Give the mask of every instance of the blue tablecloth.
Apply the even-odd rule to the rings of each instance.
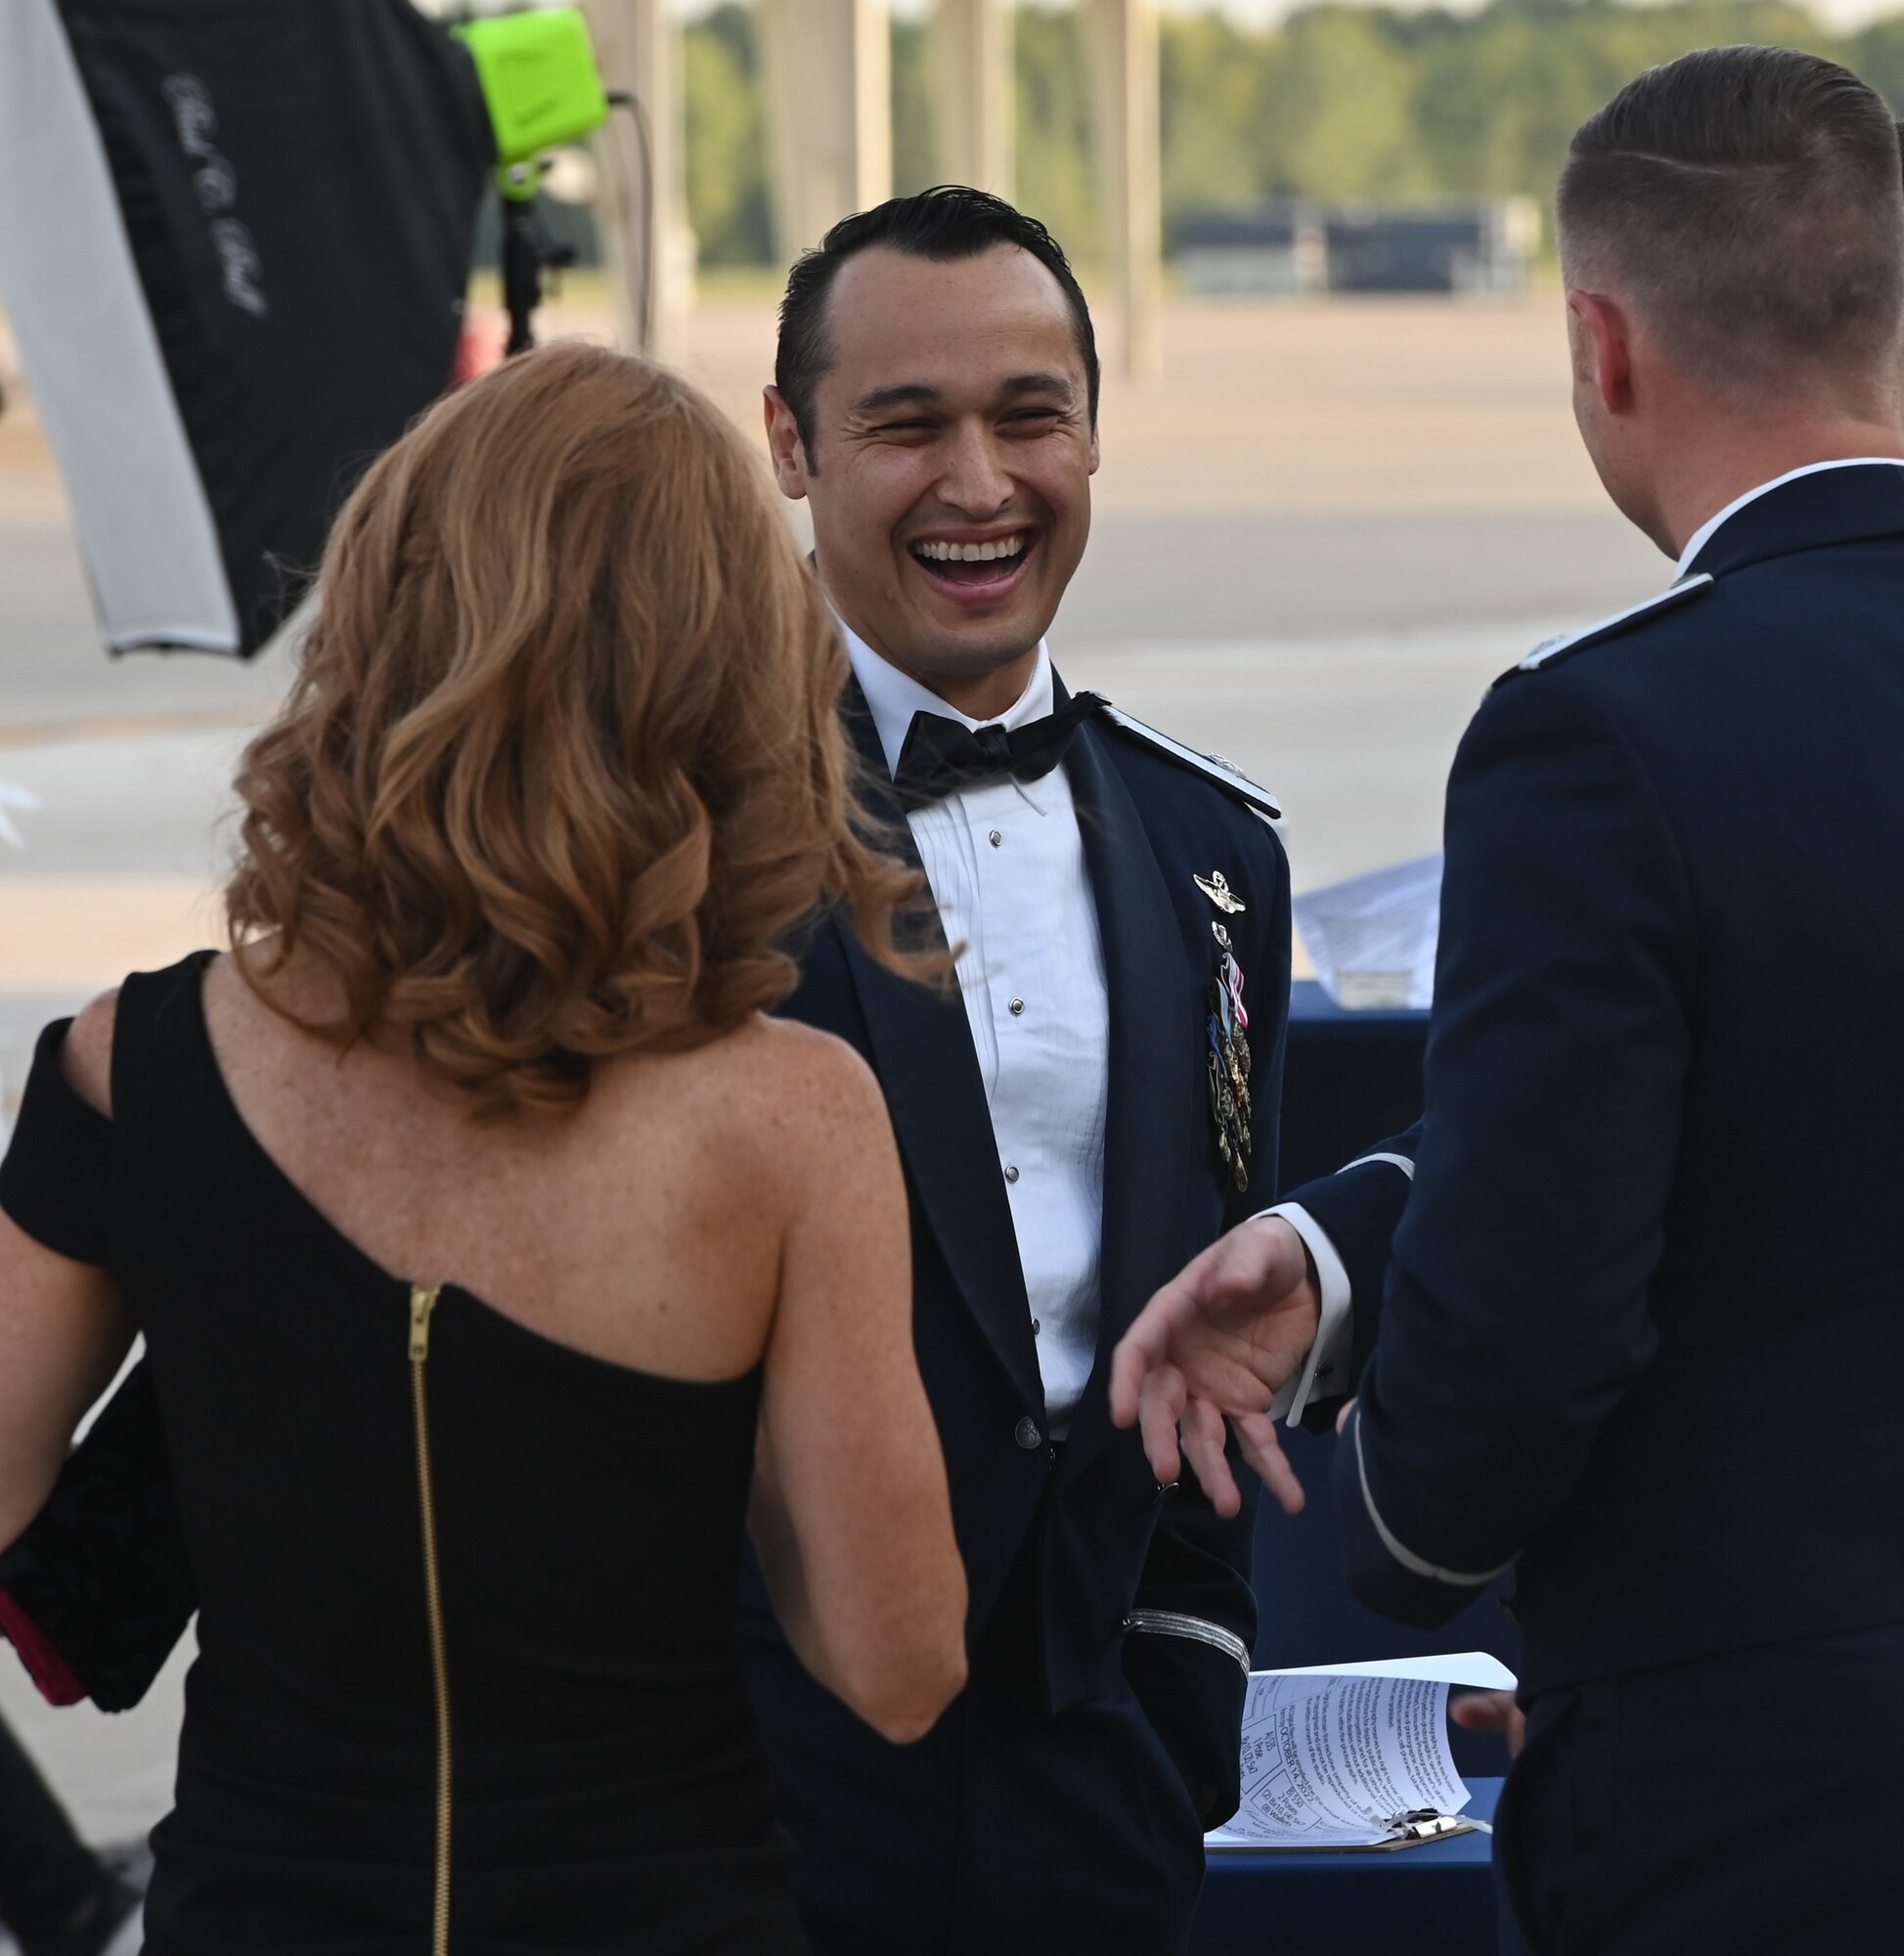
[[[1488,1834],[1469,1834],[1444,1842],[1384,1853],[1212,1854],[1191,1938],[1191,1956],[1495,1956],[1498,1944]],[[1491,1820],[1501,1789],[1500,1779],[1471,1779],[1470,1814]]]

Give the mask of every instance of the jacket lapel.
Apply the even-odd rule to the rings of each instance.
[[[1100,1271],[1101,1316],[1093,1374],[1073,1422],[1063,1471],[1072,1479],[1111,1437],[1107,1398],[1110,1354],[1145,1301],[1184,1262],[1184,1208],[1191,1164],[1201,1158],[1195,1125],[1200,1056],[1194,982],[1165,877],[1130,792],[1109,757],[1105,736],[1087,721],[1074,740],[1067,763],[1099,919],[1109,1004],[1109,1077]]]
[[[964,1007],[955,986],[929,988],[887,971],[864,951],[847,918],[828,923],[841,938],[868,1032],[875,1066],[911,1182],[959,1290],[1027,1407],[1042,1413],[1043,1400],[1020,1258],[982,1078]],[[886,827],[877,844],[915,869],[923,868],[908,826],[890,786],[890,771],[858,684],[849,682],[842,703],[845,724],[862,759],[862,797]],[[944,942],[934,909],[929,927]]]

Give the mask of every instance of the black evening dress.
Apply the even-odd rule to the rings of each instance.
[[[44,1034],[0,1182],[0,1206],[47,1247],[113,1272],[147,1340],[200,1611],[172,1811],[155,1833],[155,1871],[147,1911],[148,1956],[287,1952],[353,1956],[805,1952],[766,1756],[741,1682],[733,1617],[761,1377],[688,1383],[605,1363],[531,1332],[454,1286],[427,1294],[378,1267],[302,1198],[242,1122],[217,1067],[201,1005],[206,954],[125,983],[117,1010],[111,1121],[78,1099],[58,1067],[64,1023]]]

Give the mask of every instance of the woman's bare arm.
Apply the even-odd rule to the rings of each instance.
[[[134,1330],[115,1283],[103,1269],[66,1258],[43,1246],[0,1212],[0,1546],[10,1545],[45,1504],[81,1418],[111,1381],[131,1343]],[[89,1006],[67,1035],[63,1057],[66,1074],[83,1097],[110,1114],[110,1059],[115,1000],[110,996]]]
[[[965,1681],[965,1577],[953,1535],[943,1454],[913,1352],[908,1206],[895,1144],[879,1087],[862,1061],[840,1043],[806,1035],[804,1145],[791,1181],[792,1211],[783,1247],[780,1296],[769,1344],[751,1525],[777,1615],[798,1656],[816,1676],[885,1737],[902,1743],[922,1737]]]

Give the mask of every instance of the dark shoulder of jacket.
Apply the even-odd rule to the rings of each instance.
[[[1593,646],[1642,631],[1663,619],[1676,617],[1686,606],[1713,588],[1715,580],[1706,572],[1677,582],[1662,592],[1573,633],[1556,636],[1538,645],[1519,663],[1492,682],[1495,689],[1524,675],[1543,671]]]
[[[1171,762],[1220,790],[1230,800],[1266,823],[1281,822],[1282,810],[1276,796],[1245,777],[1234,765],[1222,757],[1200,752],[1133,718],[1100,695],[1092,694],[1092,720],[1114,734]]]

